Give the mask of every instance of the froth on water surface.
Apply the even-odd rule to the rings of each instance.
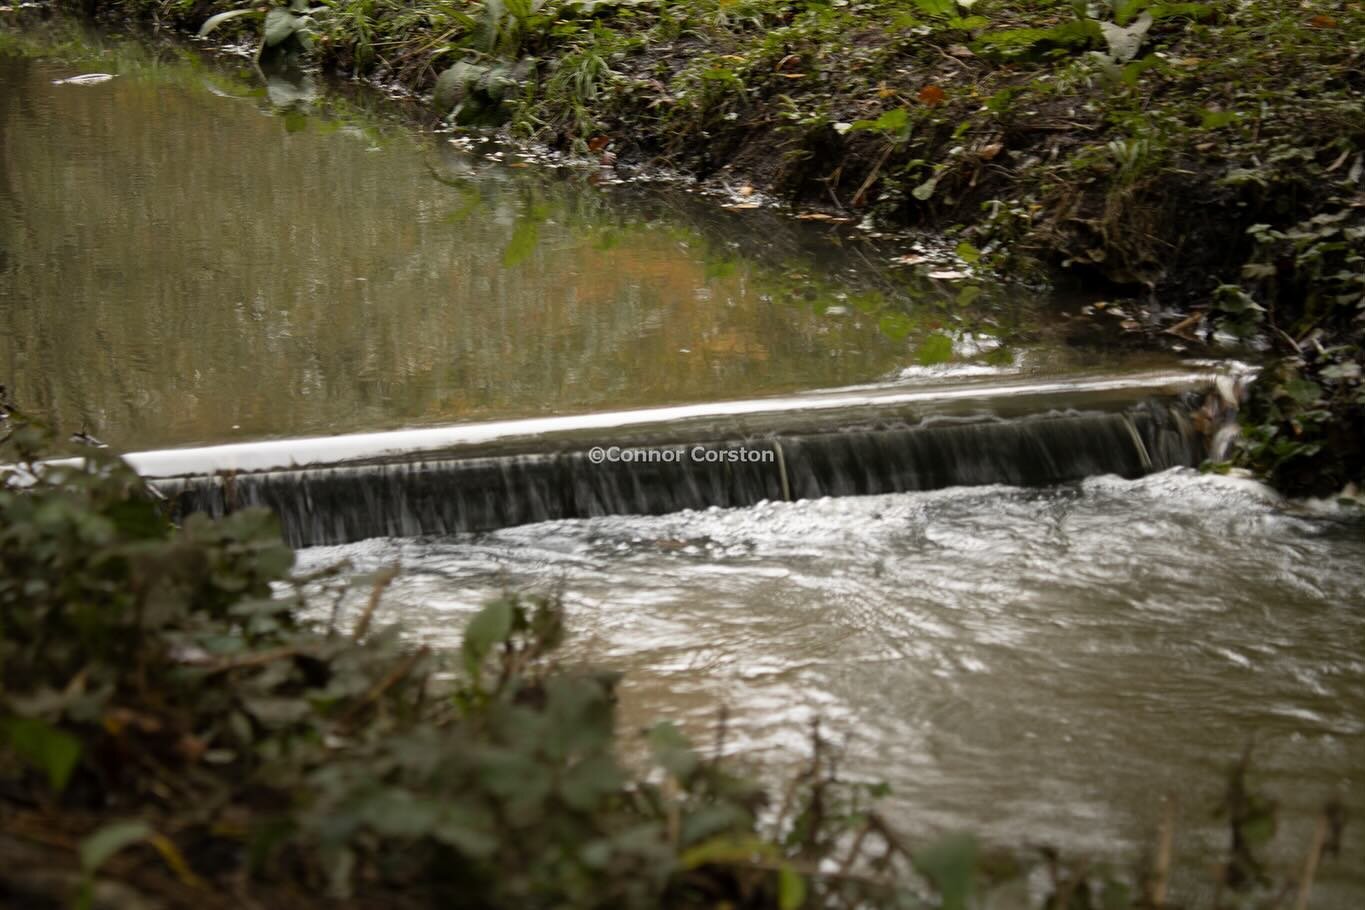
[[[1341,793],[1359,817],[1365,808],[1359,775],[1365,764],[1365,530],[1358,519],[1291,506],[1253,483],[1177,469],[1130,482],[1109,476],[1048,490],[990,487],[761,505],[752,508],[553,522],[458,538],[383,540],[303,552],[305,568],[350,558],[360,570],[399,561],[405,572],[386,598],[386,611],[420,639],[454,648],[471,611],[502,588],[563,590],[569,606],[572,657],[623,669],[625,723],[670,717],[704,736],[722,703],[730,708],[731,749],[777,761],[799,753],[812,718],[850,739],[850,768],[893,784],[897,808],[911,827],[970,828],[1010,842],[1051,843],[1074,849],[1132,851],[1149,837],[1161,793],[1179,796],[1181,840],[1207,846],[1222,837],[1210,820],[1224,769],[1253,735],[1260,777],[1284,804],[1288,840],[1300,848],[1320,800]],[[1349,877],[1331,886],[1358,895],[1365,882]]]

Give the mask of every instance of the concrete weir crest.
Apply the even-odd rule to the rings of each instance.
[[[764,501],[875,494],[994,483],[1034,486],[1069,482],[1100,473],[1134,477],[1171,467],[1199,465],[1215,429],[1205,417],[1227,383],[1228,372],[1194,367],[1117,376],[860,387],[782,397],[593,414],[133,453],[126,460],[174,503],[178,514],[202,511],[215,516],[256,504],[277,512],[287,540],[295,546],[337,544],[375,536],[413,536],[478,531],[546,520],[751,505]]]

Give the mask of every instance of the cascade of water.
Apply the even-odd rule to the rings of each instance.
[[[547,441],[544,452],[438,457],[418,453],[411,459],[166,478],[153,481],[182,514],[199,511],[217,515],[250,505],[268,506],[279,515],[287,540],[296,547],[339,543],[377,536],[409,536],[476,531],[547,520],[618,514],[661,514],[688,509],[748,506],[767,500],[874,494],[982,484],[1046,485],[1071,481],[1100,473],[1132,477],[1175,466],[1199,464],[1206,450],[1205,438],[1186,416],[1196,402],[1153,397],[1110,411],[1054,410],[1030,416],[1003,418],[989,415],[928,417],[917,422],[887,419],[825,431],[651,444],[636,438],[630,448],[612,448],[608,440]]]

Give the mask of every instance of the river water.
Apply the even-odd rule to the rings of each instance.
[[[976,829],[1004,843],[1054,844],[1075,851],[1131,858],[1151,840],[1164,794],[1176,798],[1178,851],[1210,860],[1226,836],[1212,817],[1227,766],[1253,741],[1256,781],[1283,804],[1281,840],[1297,863],[1318,807],[1332,795],[1365,814],[1365,524],[1342,514],[1287,504],[1258,484],[1181,469],[1130,482],[1106,476],[1055,490],[990,487],[761,505],[756,508],[545,523],[460,539],[372,541],[304,552],[307,570],[349,559],[360,572],[398,563],[405,570],[385,598],[386,617],[438,648],[457,647],[464,622],[481,603],[505,589],[564,593],[572,631],[570,657],[622,670],[626,727],[666,716],[708,744],[721,706],[729,709],[730,749],[773,765],[803,754],[812,719],[848,744],[850,770],[892,784],[897,819],[913,830]],[[1321,906],[1357,906],[1365,888],[1359,839],[1332,873],[1336,890]],[[1182,869],[1192,888],[1208,876],[1197,864]]]
[[[510,152],[462,149],[438,136],[421,136],[372,114],[373,96],[320,95],[310,76],[272,76],[268,87],[246,66],[211,65],[195,54],[86,34],[61,22],[0,34],[0,369],[18,402],[70,431],[82,428],[125,449],[715,400],[876,380],[918,367],[917,351],[952,318],[956,347],[923,349],[938,370],[1047,369],[1114,364],[1108,354],[1059,346],[1027,294],[1004,299],[977,283],[926,278],[851,231],[758,211],[728,211],[681,190],[618,186],[610,172],[537,168]],[[62,81],[101,71],[116,77],[93,85]]]
[[[1055,306],[886,266],[891,255],[853,233],[759,211],[726,212],[681,191],[614,186],[612,174],[518,166],[389,124],[365,96],[319,98],[306,78],[261,84],[248,70],[53,26],[0,34],[0,377],[21,404],[59,424],[135,448],[722,399],[915,376],[1064,371],[1149,361],[1060,343]],[[799,760],[813,719],[847,743],[849,770],[893,785],[893,818],[910,832],[968,827],[1001,844],[1036,843],[1123,859],[1149,843],[1163,794],[1176,798],[1183,878],[1199,882],[1223,835],[1211,816],[1225,767],[1253,737],[1257,780],[1282,803],[1284,862],[1298,861],[1321,800],[1336,795],[1365,818],[1365,525],[1334,509],[1281,502],[1256,484],[1180,470],[1133,481],[1102,477],[1051,490],[990,487],[532,525],[472,536],[371,542],[302,552],[303,569],[348,559],[361,574],[396,561],[404,567],[383,608],[416,638],[451,648],[476,606],[501,589],[562,590],[570,608],[570,657],[624,670],[623,721],[629,729],[665,717],[706,738],[722,704],[730,711],[729,750],[775,769]],[[1314,906],[1354,908],[1365,902],[1359,827]],[[91,71],[116,75],[100,84],[55,83]]]

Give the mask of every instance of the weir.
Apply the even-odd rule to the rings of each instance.
[[[899,492],[980,484],[1048,485],[1109,473],[1131,478],[1172,467],[1197,465],[1209,450],[1209,403],[1230,399],[1227,373],[1191,369],[1058,381],[968,382],[930,387],[868,387],[767,399],[608,413],[136,453],[126,459],[183,514],[202,511],[216,516],[247,506],[266,506],[278,514],[287,540],[296,547],[336,544],[377,536],[416,536],[478,531],[546,520],[754,505],[759,502]]]

